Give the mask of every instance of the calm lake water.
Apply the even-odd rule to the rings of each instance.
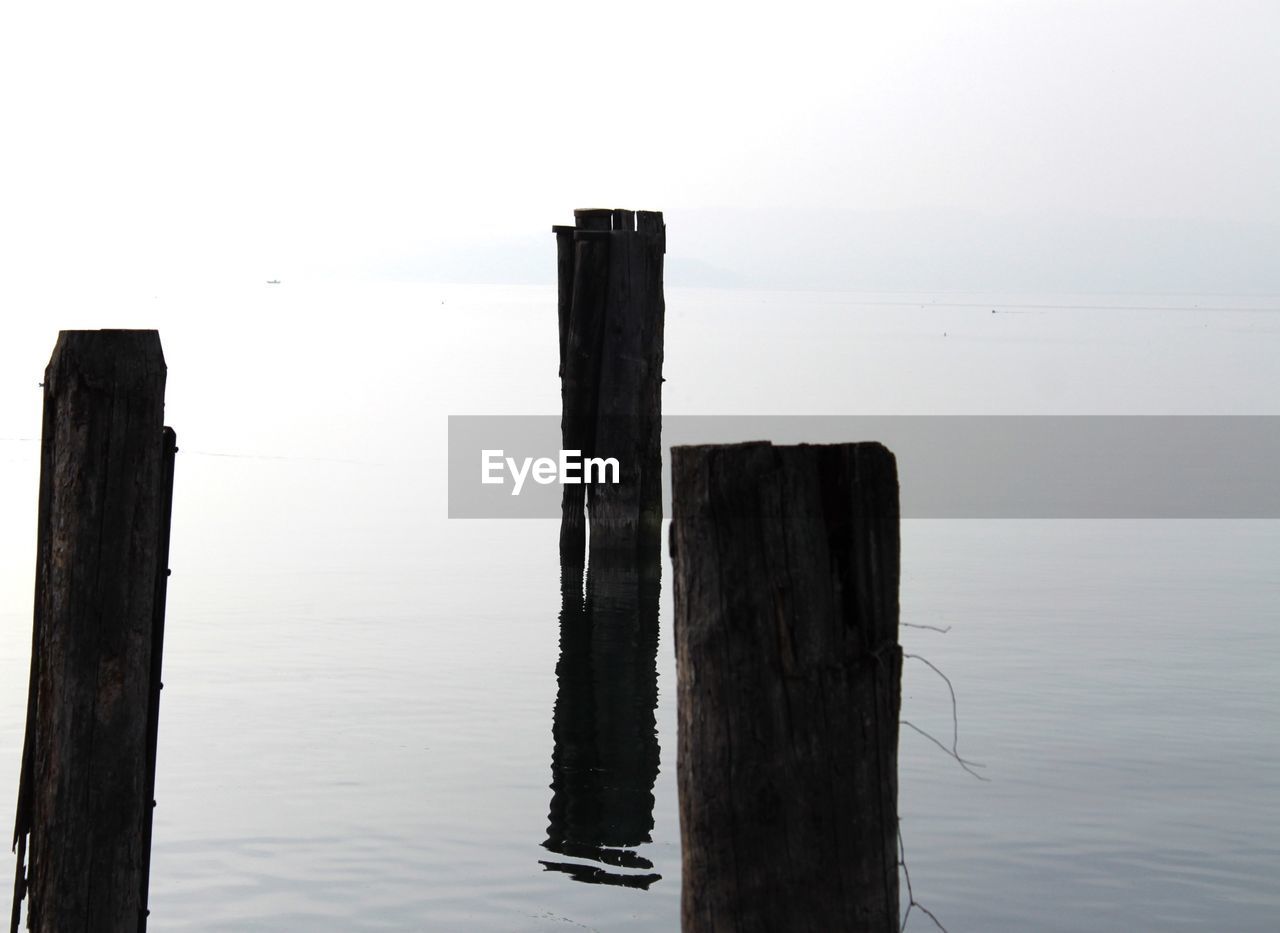
[[[638,735],[640,787],[580,791],[635,824],[604,844],[635,853],[619,865],[548,848],[555,746],[565,733],[556,698],[583,694],[559,681],[561,592],[555,521],[448,521],[444,444],[448,414],[553,414],[559,411],[554,289],[549,288],[285,284],[17,295],[24,312],[0,355],[0,804],[15,801],[27,680],[42,371],[59,327],[159,326],[169,364],[168,421],[179,433],[151,902],[156,930],[678,930],[680,867],[674,765],[674,684],[669,563],[657,598],[658,644],[638,647],[637,702],[596,683],[657,741]],[[957,690],[960,753],[982,764],[980,782],[911,728],[902,729],[900,815],[914,894],[952,931],[1276,930],[1280,896],[1280,521],[910,521],[903,523],[903,622],[949,629],[904,628],[903,645],[944,670]],[[1280,298],[777,293],[668,289],[665,409],[672,414],[1279,414]],[[952,721],[947,685],[921,661],[906,662],[903,718],[950,744]],[[913,911],[908,930],[934,928]]]

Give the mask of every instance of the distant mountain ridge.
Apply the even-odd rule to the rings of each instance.
[[[666,281],[672,286],[804,289],[1073,292],[1171,292],[1280,293],[1280,226],[1213,221],[1011,216],[992,216],[960,211],[853,212],[847,211],[725,209],[669,212]],[[554,242],[549,233],[536,235],[470,240],[370,262],[362,273],[375,278],[505,284],[555,282]]]

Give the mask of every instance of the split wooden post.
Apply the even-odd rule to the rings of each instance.
[[[21,897],[27,896],[28,928],[36,933],[82,930],[129,933],[145,930],[164,614],[175,435],[162,425],[166,368],[157,331],[62,331],[46,370],[37,539],[37,566],[28,711],[14,840],[19,855],[11,927],[17,931]]]
[[[587,513],[590,518],[592,554],[635,555],[643,528],[661,527],[661,394],[665,305],[662,280],[666,230],[660,212],[592,209],[575,211],[575,227],[553,226],[557,238],[558,306],[562,392],[562,448],[580,451],[584,458],[615,458],[619,464],[620,483],[564,486],[562,495],[561,560],[576,562],[584,557]]]
[[[895,458],[884,446],[872,443],[793,447],[753,444],[673,447],[673,554],[679,738],[677,766],[683,858],[683,933],[782,931],[898,933],[897,756],[902,651],[898,645],[899,517]]]
[[[659,879],[650,862],[631,848],[650,841],[658,751],[655,732],[657,617],[661,562],[661,399],[664,304],[662,278],[665,232],[660,213],[619,210],[575,210],[575,225],[552,227],[557,239],[558,307],[563,449],[579,451],[584,462],[616,460],[618,481],[563,485],[560,548],[562,573],[561,652],[554,723],[553,788],[546,849],[576,861],[543,861],[544,866],[583,881],[646,888]],[[590,556],[586,551],[590,516]]]

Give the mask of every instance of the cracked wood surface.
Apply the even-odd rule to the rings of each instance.
[[[751,444],[673,447],[674,514],[671,532],[678,681],[678,776],[683,864],[682,916],[684,933],[767,931],[898,931],[897,814],[897,750],[901,663],[898,641],[899,523],[896,466],[891,452],[875,443],[791,447]]]

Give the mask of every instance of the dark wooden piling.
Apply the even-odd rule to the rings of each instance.
[[[543,860],[543,866],[582,881],[645,888],[659,879],[650,862],[633,848],[650,840],[658,751],[655,728],[657,620],[661,549],[661,386],[664,303],[662,277],[665,231],[661,213],[595,209],[575,211],[574,227],[556,226],[563,449],[579,451],[584,460],[615,460],[619,482],[563,485],[560,551],[562,571],[561,652],[553,732],[552,797],[545,848],[568,860]]]
[[[27,928],[38,933],[78,930],[131,933],[145,929],[153,793],[174,444],[174,432],[162,426],[166,367],[156,331],[62,331],[46,370],[37,541],[37,568],[28,712],[14,841],[19,856],[11,928],[17,930],[21,897],[27,896]]]
[[[682,916],[684,933],[715,931],[866,931],[896,933],[899,926],[897,847],[897,757],[901,654],[898,642],[899,521],[896,467],[893,455],[878,443],[786,447],[754,443],[674,448],[672,549],[675,577],[675,636],[678,671],[678,775],[683,862]]]
[[[561,559],[571,562],[581,559],[586,539],[586,514],[590,519],[591,555],[613,552],[636,554],[643,527],[658,528],[661,522],[661,395],[663,348],[665,227],[661,213],[620,209],[575,210],[575,227],[556,226],[562,393],[562,441],[564,449],[581,451],[584,458],[617,459],[621,481],[616,484],[566,485],[562,493]]]

